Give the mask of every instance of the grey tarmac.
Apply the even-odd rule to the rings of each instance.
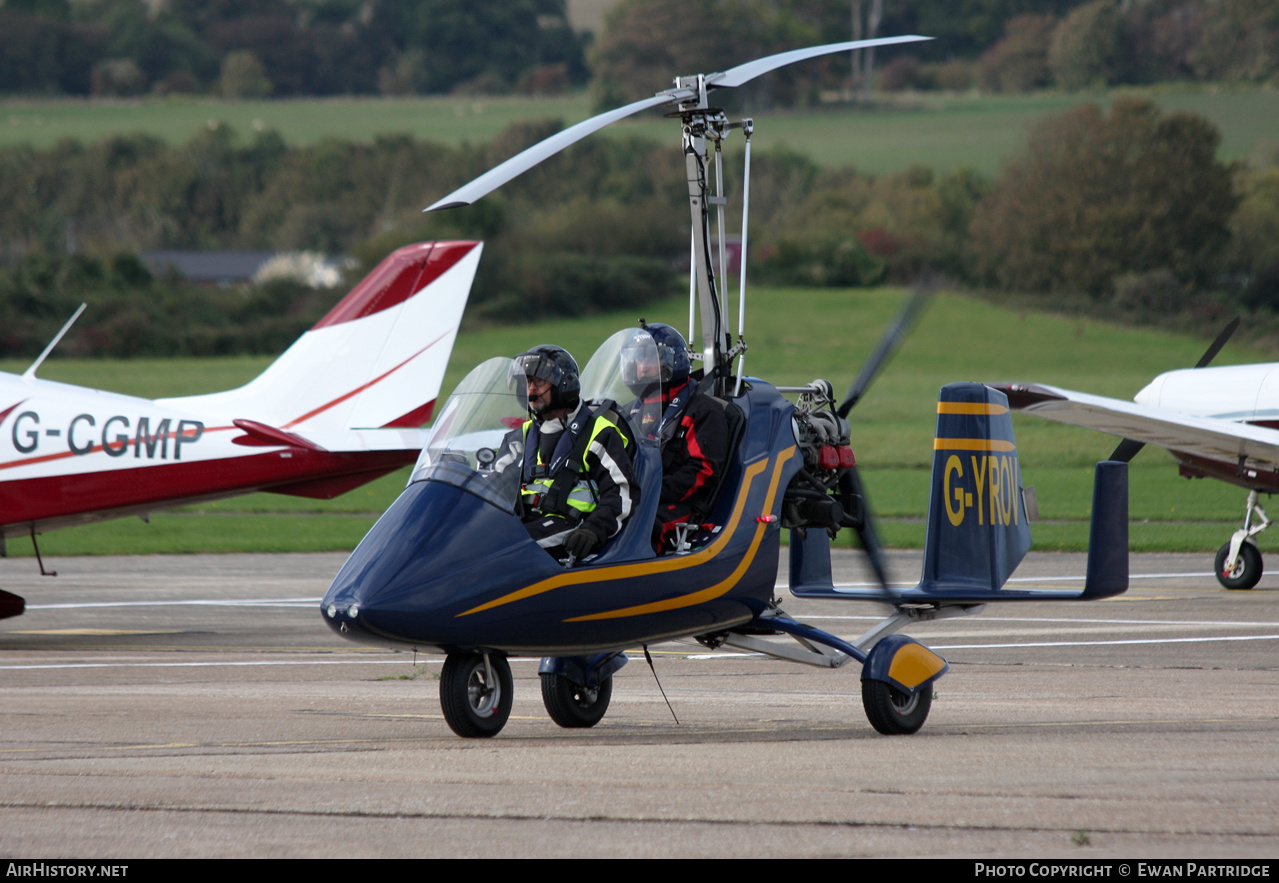
[[[514,660],[516,702],[509,726],[493,740],[459,740],[445,725],[438,706],[439,657],[366,648],[342,641],[324,625],[317,605],[343,555],[229,555],[57,559],[58,577],[40,577],[31,559],[0,561],[0,587],[27,597],[28,614],[0,622],[0,855],[27,859],[187,857],[804,857],[1275,858],[1279,842],[1279,576],[1269,575],[1251,592],[1226,592],[1212,579],[1208,555],[1133,555],[1131,590],[1121,598],[1090,604],[1050,603],[993,607],[980,616],[922,624],[906,630],[951,661],[923,730],[913,737],[880,737],[864,719],[856,666],[831,671],[677,642],[654,648],[656,672],[678,718],[676,723],[640,653],[618,674],[610,712],[593,730],[560,730],[542,709],[535,660]],[[877,605],[793,600],[780,588],[788,613],[847,638],[861,634],[878,619]],[[1084,571],[1083,555],[1032,553],[1014,577],[1027,587],[1077,586]],[[858,553],[838,552],[837,583],[869,579]],[[892,573],[913,585],[918,553],[892,553]]]

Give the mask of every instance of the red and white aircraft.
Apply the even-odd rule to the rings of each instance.
[[[439,242],[406,246],[388,257],[258,377],[238,389],[204,395],[152,400],[37,379],[38,360],[23,376],[0,373],[0,539],[56,528],[258,491],[330,499],[415,460],[426,440],[422,425],[430,419],[481,254],[481,242]],[[16,595],[0,592],[0,618],[22,613],[23,601]]]
[[[1248,494],[1243,527],[1217,552],[1215,572],[1222,585],[1233,590],[1254,588],[1263,573],[1262,558],[1253,538],[1271,524],[1257,497],[1279,491],[1279,362],[1210,368],[1202,367],[1170,371],[1158,376],[1130,402],[1048,386],[1025,384],[991,384],[1008,395],[1010,407],[1048,419],[1124,437],[1111,459],[1128,460],[1146,443],[1166,448],[1178,463],[1181,475],[1190,478],[1213,477],[1246,489]],[[1218,349],[1233,326],[1213,346]],[[1216,354],[1212,347],[1200,365]]]

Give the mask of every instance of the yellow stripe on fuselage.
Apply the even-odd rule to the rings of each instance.
[[[765,523],[757,522],[750,546],[740,562],[727,578],[710,587],[685,595],[645,604],[568,619],[564,622],[575,622],[630,617],[688,607],[720,597],[734,587],[751,565],[762,541],[766,527]],[[795,448],[785,451],[774,466],[763,510],[765,514],[771,511],[781,476],[781,467]]]
[[[934,450],[990,451],[995,452],[1014,452],[1015,444],[1011,441],[992,439],[942,438],[934,438]]]
[[[606,582],[640,576],[668,573],[705,563],[713,559],[727,546],[740,523],[753,482],[768,468],[769,460],[763,459],[746,467],[741,490],[730,519],[719,537],[707,547],[689,555],[659,558],[645,562],[571,571],[546,579],[470,609],[457,615],[461,617],[518,601],[566,586],[592,582]],[[796,451],[793,446],[781,452],[773,466],[774,472],[769,492],[762,515],[770,512],[782,466]],[[752,557],[757,544],[753,543],[747,558]],[[762,530],[765,525],[759,524],[756,531]]]

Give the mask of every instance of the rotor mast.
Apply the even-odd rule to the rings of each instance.
[[[727,279],[726,204],[722,151],[723,140],[731,129],[742,128],[747,136],[747,160],[749,164],[749,141],[754,122],[749,118],[732,124],[721,109],[708,106],[706,76],[676,78],[674,90],[692,94],[678,105],[678,110],[673,115],[683,120],[683,149],[685,155],[692,237],[690,296],[696,300],[702,339],[702,355],[705,377],[715,377],[719,385],[731,372],[728,367],[734,357],[746,349],[740,338],[744,330],[739,328],[739,344],[732,347],[720,287]],[[719,267],[717,274],[711,246],[711,207],[715,209]],[[709,180],[711,143],[715,152],[714,171],[716,192],[712,193]],[[742,205],[743,250],[747,223],[747,207]],[[690,303],[690,323],[694,311]]]
[[[705,76],[679,77],[675,82],[676,89],[687,89],[696,92],[692,98],[679,104],[678,112],[683,121],[683,149],[685,154],[692,236],[693,273],[703,345],[703,366],[707,376],[723,362],[720,304],[716,277],[710,254],[710,195],[707,177],[707,133],[715,123],[724,121],[723,113],[708,106]]]

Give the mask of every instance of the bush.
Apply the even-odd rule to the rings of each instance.
[[[756,268],[759,280],[781,285],[851,287],[877,285],[883,280],[885,272],[883,263],[872,256],[863,243],[856,237],[831,234],[821,238],[783,238],[773,247],[763,252],[757,259]]]

